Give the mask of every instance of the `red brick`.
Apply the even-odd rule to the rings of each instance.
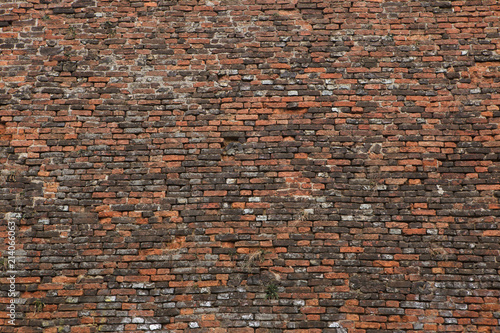
[[[194,1],[77,1],[62,4],[55,1],[4,1],[0,10],[0,237],[4,239],[2,253],[7,254],[8,220],[16,222],[16,286],[23,286],[21,298],[27,299],[26,319],[16,327],[23,332],[36,331],[46,321],[46,332],[153,331],[267,332],[273,328],[294,332],[346,331],[363,333],[370,331],[497,331],[498,291],[487,281],[496,281],[498,251],[492,244],[498,244],[500,106],[497,25],[500,9],[495,1],[353,2],[311,0],[202,3]],[[459,296],[465,282],[483,281],[470,296]],[[2,303],[9,304],[6,266],[4,270]],[[266,298],[273,284],[279,289],[279,300]],[[35,299],[46,303],[43,311],[32,313]],[[115,320],[117,310],[132,322]],[[0,326],[14,333],[3,317]]]

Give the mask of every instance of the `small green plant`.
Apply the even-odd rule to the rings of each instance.
[[[50,16],[46,14],[42,16],[42,20],[49,20],[50,18]]]
[[[200,293],[201,288],[197,282],[194,283],[186,288],[186,293]]]
[[[278,287],[276,284],[272,283],[271,283],[267,285],[266,290],[266,299],[277,299],[279,298],[278,291]]]
[[[37,299],[33,302],[35,308],[34,309],[34,313],[41,312],[45,306],[45,302],[44,304],[41,300]]]
[[[237,255],[237,251],[234,249],[230,249],[232,250],[229,250],[228,254],[230,258],[231,261],[234,260],[234,259]]]
[[[5,271],[7,269],[7,265],[6,260],[5,258],[0,258],[0,269],[1,271]]]
[[[68,32],[67,36],[68,38],[72,38],[76,37],[76,31],[75,27],[71,26],[68,28]]]

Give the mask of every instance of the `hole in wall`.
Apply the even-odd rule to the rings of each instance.
[[[222,148],[225,148],[229,146],[233,143],[239,143],[239,141],[240,137],[234,136],[225,136],[222,143]]]

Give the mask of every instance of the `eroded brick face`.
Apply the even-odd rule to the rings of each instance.
[[[2,250],[7,250],[7,222],[16,222],[18,301],[16,327],[8,324],[8,271],[2,270],[0,326],[2,332],[357,332],[499,332],[500,304],[499,262],[500,120],[500,4],[496,1],[399,1],[271,0],[171,1],[32,0],[0,2],[0,199]]]

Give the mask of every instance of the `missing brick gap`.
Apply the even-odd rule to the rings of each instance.
[[[235,136],[228,136],[223,138],[222,148],[225,148],[232,143],[238,143],[240,138]]]

